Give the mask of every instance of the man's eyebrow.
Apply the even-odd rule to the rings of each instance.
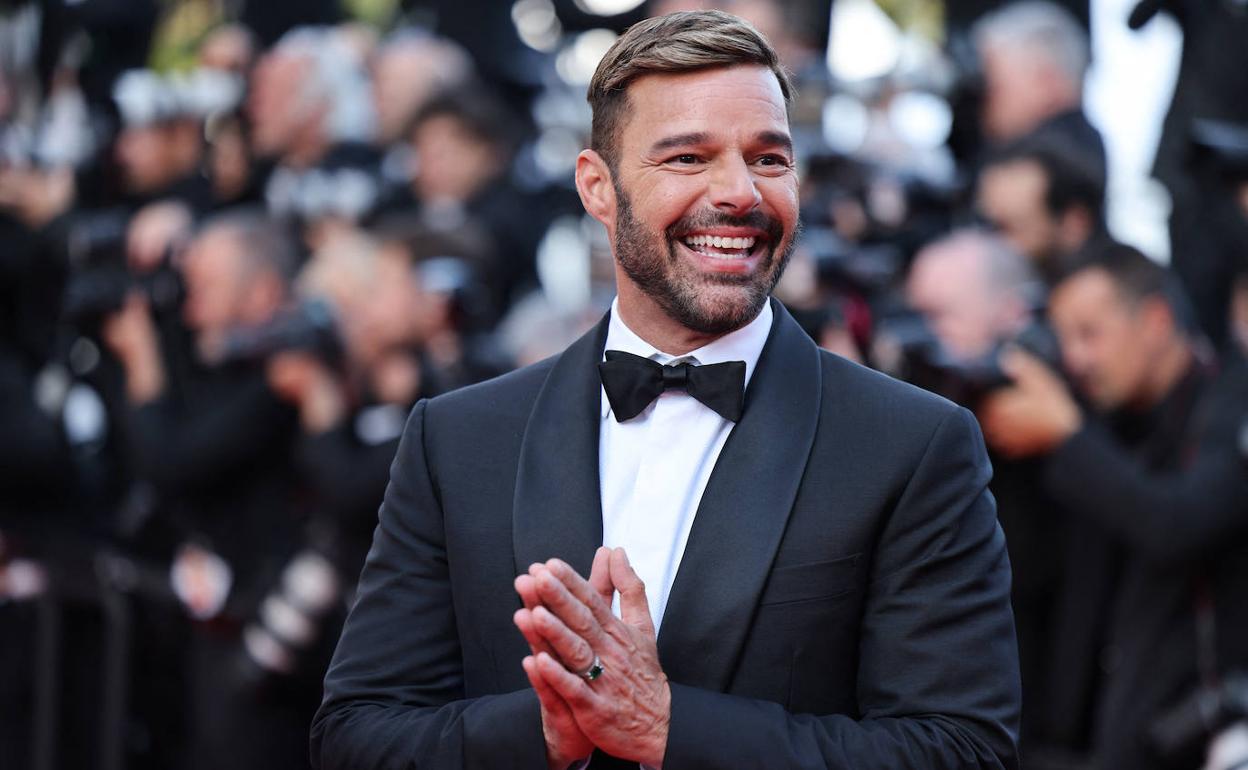
[[[669,136],[658,140],[650,148],[651,154],[656,154],[678,147],[686,147],[705,143],[711,138],[707,132],[692,132]],[[792,138],[785,132],[768,130],[758,133],[754,139],[757,143],[769,146],[778,146],[791,153],[793,148]]]
[[[791,153],[793,149],[793,143],[791,137],[786,133],[778,131],[763,131],[756,136],[756,140],[761,144],[772,146],[780,146],[787,152]]]
[[[683,147],[700,144],[706,142],[709,138],[709,134],[702,132],[694,132],[690,133],[680,134],[663,138],[655,142],[651,147],[651,153],[657,153],[677,147]]]

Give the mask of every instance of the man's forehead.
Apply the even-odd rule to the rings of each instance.
[[[718,67],[679,73],[649,73],[636,78],[627,88],[629,106],[628,123],[657,121],[662,123],[705,121],[716,117],[712,122],[716,128],[725,128],[744,119],[767,120],[788,129],[787,106],[779,82],[772,70],[761,65],[737,65],[730,67]],[[717,106],[732,110],[731,114],[706,114]]]
[[[1033,158],[1023,157],[1008,160],[988,166],[984,171],[981,178],[983,186],[991,188],[996,191],[1003,189],[1033,191],[1047,187],[1047,175],[1041,163]]]
[[[628,85],[628,109],[625,113],[625,138],[629,135],[648,146],[665,137],[708,140],[726,132],[757,134],[763,140],[789,136],[789,118],[783,92],[773,71],[762,65],[737,65],[689,72],[653,72],[639,77]]]
[[[1121,309],[1126,305],[1116,283],[1109,273],[1103,269],[1094,266],[1083,269],[1071,275],[1054,288],[1050,302],[1053,309],[1090,310],[1098,313],[1110,308]]]

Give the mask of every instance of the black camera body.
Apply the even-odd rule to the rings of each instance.
[[[950,354],[921,316],[913,311],[906,310],[890,316],[880,323],[879,337],[888,339],[896,349],[896,360],[884,367],[892,375],[944,397],[960,405],[973,409],[990,393],[1010,385],[1012,380],[1000,365],[1000,355],[1007,346],[1017,347],[1041,359],[1054,371],[1060,371],[1060,353],[1057,341],[1050,329],[1041,322],[1033,322],[1012,339],[1001,341],[985,355],[971,360],[960,359]]]
[[[96,329],[105,317],[119,311],[130,293],[138,290],[146,297],[151,308],[158,314],[175,310],[180,306],[184,293],[181,277],[171,265],[167,254],[155,270],[138,275],[128,268],[126,258],[126,236],[129,219],[126,211],[116,208],[80,217],[71,227],[68,244],[72,272],[65,288],[62,311],[65,318],[81,330],[88,333]]]
[[[335,368],[341,363],[344,353],[334,312],[329,303],[320,299],[310,299],[278,314],[267,323],[254,327],[236,329],[227,336],[217,362],[223,364],[242,361],[262,361],[277,353],[291,351],[308,352]]]

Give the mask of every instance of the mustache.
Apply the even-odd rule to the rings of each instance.
[[[757,210],[741,216],[730,215],[720,212],[701,212],[681,218],[667,227],[665,233],[670,239],[693,231],[709,229],[717,227],[738,227],[756,229],[766,232],[771,243],[777,243],[783,235],[783,226],[780,221]]]

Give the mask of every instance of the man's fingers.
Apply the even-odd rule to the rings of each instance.
[[[598,548],[593,559],[589,581],[590,585],[608,607],[612,604],[615,590],[610,578],[610,571],[609,562],[611,549],[604,546]]]
[[[1012,347],[1001,355],[1001,367],[1013,380],[1022,384],[1047,381],[1054,376],[1050,368],[1043,360],[1031,353],[1019,347]]]
[[[533,622],[537,632],[550,646],[555,656],[570,670],[574,672],[586,671],[593,664],[595,657],[594,650],[586,640],[569,629],[563,621],[542,605],[531,612]]]
[[[623,548],[617,548],[612,551],[610,559],[610,571],[613,584],[620,593],[622,619],[627,624],[637,628],[653,638],[655,634],[644,583],[632,567]]]
[[[520,609],[513,616],[513,621],[530,647],[533,653],[545,652],[553,654],[551,647],[539,631],[533,618],[532,611],[528,609]]]
[[[596,696],[587,682],[582,678],[570,672],[549,655],[542,652],[536,656],[537,670],[540,676],[573,711],[592,708],[596,702]]]
[[[528,609],[532,610],[541,603],[535,578],[530,575],[525,574],[517,577],[514,582],[514,586],[524,605]]]
[[[558,559],[551,559],[546,564],[548,572],[561,584],[568,595],[591,612],[593,618],[600,627],[607,628],[615,619],[611,612],[610,602],[603,599],[602,594],[569,565]]]
[[[531,655],[525,657],[522,661],[522,666],[539,699],[542,707],[554,717],[572,719],[571,711],[567,704],[540,674],[535,656]]]
[[[597,647],[605,634],[602,613],[597,609],[602,607],[601,600],[585,580],[579,577],[565,564],[562,571],[573,576],[580,595],[576,595],[568,584],[569,580],[563,579],[551,569],[544,570],[536,579],[542,604],[561,619],[571,630]],[[605,611],[606,621],[615,620],[607,607]]]
[[[518,610],[512,618],[535,654],[542,651],[551,652],[550,647],[541,636],[532,620],[532,610],[540,605],[537,589],[536,582],[530,575],[519,575],[514,582],[515,587],[522,600],[524,610]]]

